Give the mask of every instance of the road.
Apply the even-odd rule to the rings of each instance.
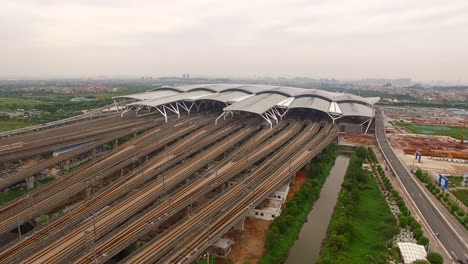
[[[379,143],[381,150],[385,155],[388,161],[391,165],[406,189],[412,199],[431,228],[433,232],[440,234],[439,239],[442,244],[450,255],[455,261],[462,260],[468,261],[468,249],[459,239],[457,235],[453,232],[449,225],[437,209],[426,196],[412,177],[408,170],[401,162],[395,154],[385,135],[385,129],[382,114],[379,110],[376,116],[376,137]]]

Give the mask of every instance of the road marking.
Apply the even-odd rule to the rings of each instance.
[[[455,253],[451,250],[452,251],[450,251],[455,258],[455,259],[459,259],[458,258]]]

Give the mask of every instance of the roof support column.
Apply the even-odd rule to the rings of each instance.
[[[172,104],[170,104],[169,107],[165,105],[163,107],[168,109],[169,110],[170,110],[178,115],[178,118],[180,118],[180,113],[177,103],[175,106]]]
[[[367,134],[373,119],[375,118],[373,117],[372,117],[368,120],[368,124],[366,129],[364,133],[365,134]]]
[[[276,124],[278,124],[278,120],[276,116],[274,110],[273,112],[271,108],[270,110],[269,110],[264,114],[272,118],[276,121]]]
[[[270,124],[270,128],[271,130],[273,126],[271,121],[270,120],[268,116],[267,117],[265,113],[265,117],[264,114],[261,114],[261,118],[262,117]]]
[[[188,115],[190,115],[190,111],[191,107],[190,108],[188,107],[187,106],[183,100],[182,102],[178,103],[180,102],[176,102],[176,105],[180,106],[180,107],[188,112]],[[193,106],[193,103],[192,104]]]
[[[117,110],[115,111],[119,112],[121,107],[116,100],[112,100],[114,101],[114,104]]]
[[[162,111],[157,107],[155,107],[157,111],[158,110],[165,118],[165,119],[166,124],[168,120],[166,111],[164,107],[162,109],[164,110]]]
[[[131,110],[134,106],[132,106],[127,108],[121,113],[121,117],[123,117],[125,113],[126,113]]]
[[[219,119],[225,115],[226,113],[227,112],[223,112],[216,118],[215,123],[216,126],[217,124]]]
[[[200,108],[202,104],[204,101],[203,101],[198,104],[194,101],[192,104],[193,105],[196,107],[198,113],[200,110]]]
[[[142,109],[144,106],[145,105],[141,105],[137,108],[136,113],[136,115],[138,115],[138,111]]]
[[[281,111],[280,112],[278,108],[277,110],[281,118],[282,119],[286,114],[289,110],[289,108],[285,108],[287,109],[282,111],[284,112],[282,114],[280,113]]]
[[[329,112],[327,113],[328,115],[332,120],[333,124],[335,124],[335,121],[341,118],[343,116],[341,115],[335,115],[332,113]]]

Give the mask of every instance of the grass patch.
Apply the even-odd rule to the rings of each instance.
[[[468,190],[460,189],[456,190],[451,191],[451,193],[456,197],[466,206],[468,206]]]
[[[461,187],[461,184],[463,180],[463,176],[445,176],[448,178],[449,182],[450,183],[451,183],[458,187]]]
[[[0,97],[0,105],[3,106],[7,106],[19,108],[31,109],[38,105],[43,104],[45,103],[38,100],[26,98],[8,98]]]
[[[26,187],[14,187],[13,189],[12,187],[8,193],[0,193],[0,205],[2,205],[16,199],[17,198],[27,193],[28,191]],[[34,188],[29,190],[29,192],[32,192],[33,190],[54,180],[54,178],[45,178],[47,179],[40,180],[38,184],[36,183]]]
[[[401,122],[392,122],[392,124],[401,127],[405,128],[412,132],[417,134],[434,135],[448,136],[452,137],[456,139],[460,139],[462,131],[462,127],[460,126],[450,126],[428,125],[421,125],[409,123]],[[468,139],[468,135],[464,135],[464,139]]]
[[[31,126],[36,124],[38,123],[33,123],[22,120],[19,120],[12,119],[8,120],[0,120],[0,132],[3,132],[12,130],[26,127]]]
[[[362,168],[363,159],[358,157],[358,155],[353,155],[350,161],[342,188],[335,210],[328,228],[326,240],[324,242],[319,262],[323,264],[327,263],[386,263],[387,251],[387,243],[391,242],[394,235],[398,234],[399,230],[396,222],[372,174]]]
[[[322,187],[328,176],[330,171],[334,164],[337,154],[336,145],[331,145],[323,151],[321,155],[313,160],[309,175],[299,191],[295,195],[293,199],[287,202],[286,207],[279,216],[272,222],[267,231],[265,246],[265,252],[259,262],[260,264],[281,263],[285,263],[290,247],[294,244],[303,225],[307,219],[307,217],[315,202],[318,198]]]

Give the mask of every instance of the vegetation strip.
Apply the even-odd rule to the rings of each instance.
[[[318,263],[387,263],[387,248],[388,244],[399,231],[395,220],[371,172],[363,169],[362,164],[366,161],[367,151],[365,147],[359,147],[356,152],[357,154],[352,155],[345,177],[342,189],[336,205],[335,210],[328,228],[327,237],[322,248],[320,259]]]
[[[387,176],[385,172],[379,163],[376,155],[372,148],[369,147],[367,150],[367,159],[372,166],[373,171],[378,180],[379,184],[381,184],[381,188],[389,199],[391,199],[398,207],[399,214],[397,218],[401,230],[409,230],[418,244],[425,246],[427,248],[429,248],[429,239],[423,235],[423,231],[420,224],[411,216],[409,211],[403,199],[397,190],[396,191]],[[429,252],[426,257],[430,264],[443,264],[443,257],[439,254],[435,252]],[[393,242],[391,253],[395,257],[397,250]],[[424,261],[417,261],[421,263],[427,263]]]
[[[309,175],[299,191],[295,194],[294,198],[286,203],[286,208],[282,211],[281,215],[274,220],[269,227],[266,235],[265,252],[259,262],[260,264],[279,263],[284,263],[288,255],[289,249],[294,243],[301,229],[303,224],[307,221],[307,217],[319,195],[323,185],[328,177],[330,171],[333,166],[337,156],[336,145],[331,145],[323,151],[321,155],[313,160],[311,164]]]
[[[414,174],[426,187],[447,209],[462,226],[466,229],[468,229],[468,217],[462,208],[450,199],[450,194],[442,192],[440,188],[435,184],[431,180],[427,172],[423,172],[419,167]],[[464,198],[461,199],[466,199],[466,197]]]

